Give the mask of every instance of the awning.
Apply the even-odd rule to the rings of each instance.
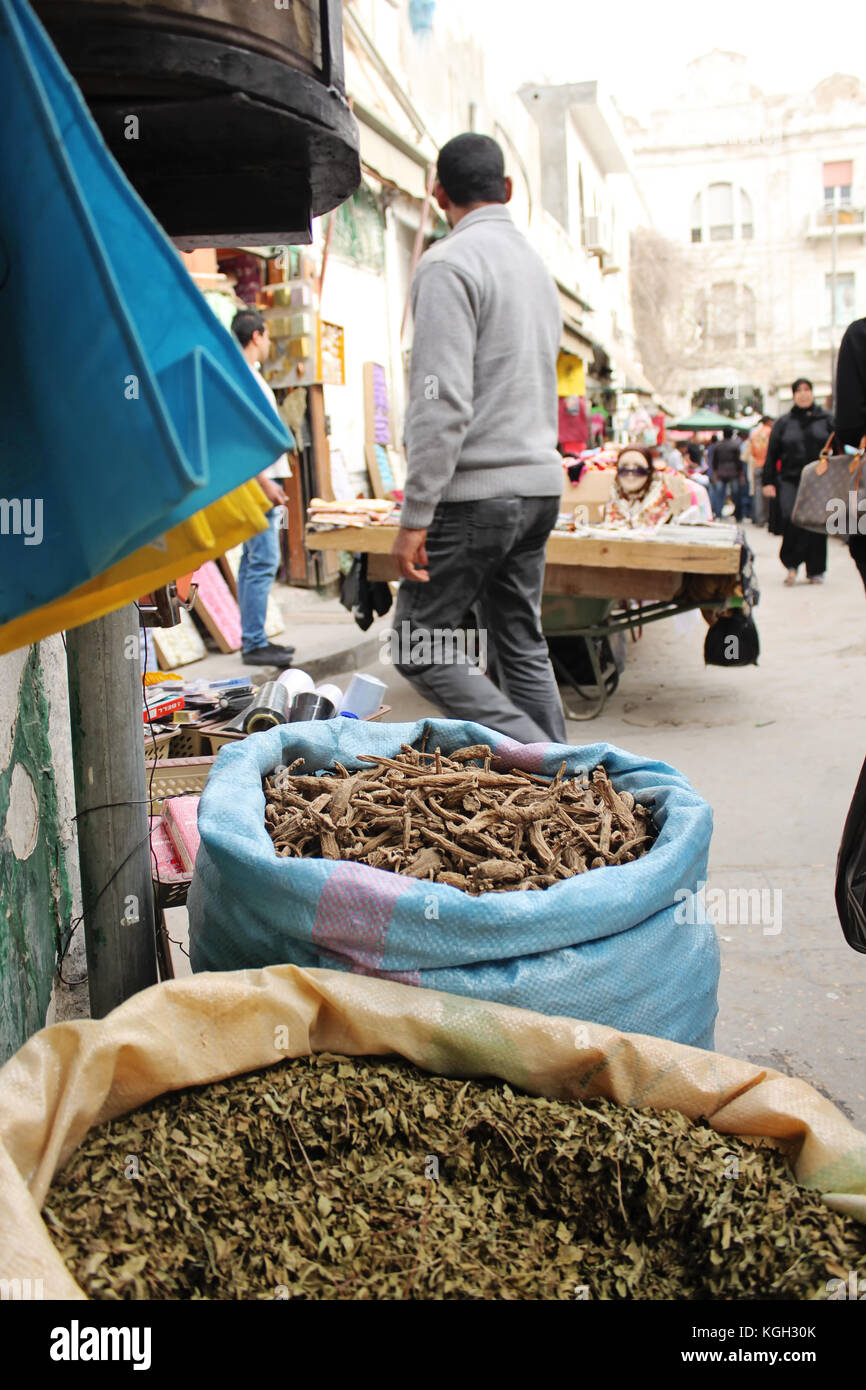
[[[423,200],[425,196],[427,160],[423,153],[390,128],[386,122],[355,99],[352,109],[358,122],[360,141],[360,155],[362,163],[370,172],[415,198]]]

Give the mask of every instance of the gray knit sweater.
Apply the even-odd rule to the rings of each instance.
[[[451,233],[425,253],[413,278],[411,292],[414,326],[406,432],[408,470],[400,525],[413,530],[428,527],[439,501],[465,501],[485,498],[555,496],[562,492],[562,464],[556,448],[558,427],[556,364],[561,332],[561,313],[556,288],[540,257],[516,228],[505,206],[491,203],[464,216]]]

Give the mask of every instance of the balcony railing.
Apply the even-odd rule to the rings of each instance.
[[[863,207],[846,206],[835,208],[836,228],[837,236],[841,238],[862,237],[866,234],[866,218]],[[822,208],[810,217],[807,230],[807,239],[824,239],[833,237],[834,210],[830,208]]]

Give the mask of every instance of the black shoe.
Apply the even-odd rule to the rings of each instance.
[[[269,643],[263,646],[242,654],[242,661],[247,664],[273,667],[283,669],[292,666],[292,658],[295,651],[295,647],[283,647]]]

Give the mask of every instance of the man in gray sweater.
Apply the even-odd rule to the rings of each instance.
[[[559,513],[564,474],[557,448],[557,361],[562,316],[554,283],[540,258],[515,226],[505,206],[512,194],[499,145],[489,137],[468,133],[453,138],[440,150],[434,194],[453,231],[423,255],[410,289],[414,323],[406,433],[408,468],[399,534],[393,549],[402,577],[394,624],[400,672],[448,717],[472,719],[521,742],[566,741],[564,714],[539,619],[547,540]],[[495,657],[498,685],[466,658],[466,650],[450,637],[462,628],[474,608]]]

